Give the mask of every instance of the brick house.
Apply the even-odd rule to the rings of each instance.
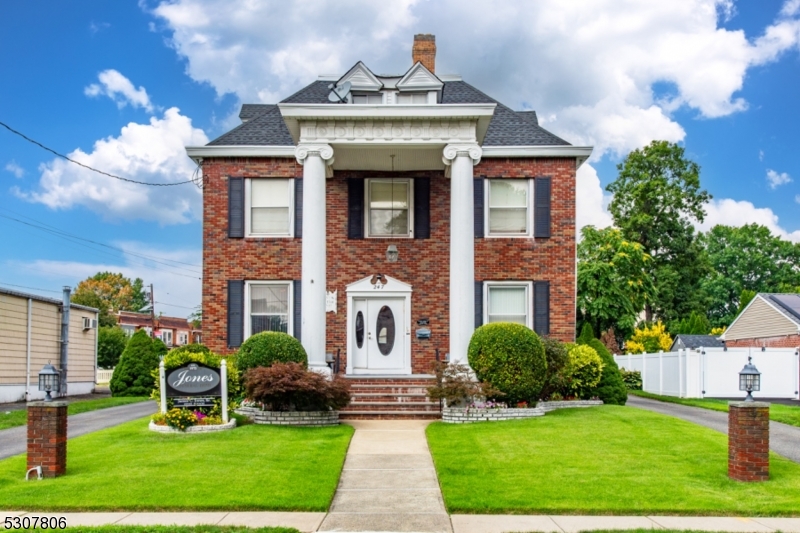
[[[194,342],[200,342],[200,330],[193,330],[188,320],[184,318],[163,316],[157,316],[155,320],[155,329],[153,333],[153,320],[151,314],[126,311],[118,311],[117,316],[118,325],[129,335],[133,335],[138,329],[144,329],[152,336],[161,340],[169,347],[182,346]]]
[[[376,75],[360,61],[340,77],[322,77],[276,105],[242,105],[241,125],[202,147],[187,147],[187,154],[202,165],[204,179],[203,252],[204,343],[218,353],[233,353],[249,335],[265,330],[284,331],[300,339],[308,354],[310,368],[327,371],[326,354],[341,354],[342,372],[348,376],[378,376],[385,380],[429,374],[437,351],[455,361],[466,361],[468,343],[476,326],[493,321],[521,322],[541,334],[574,341],[576,302],[576,170],[591,154],[591,148],[573,146],[539,126],[535,111],[513,111],[457,77],[435,73],[435,41],[432,35],[415,35],[412,66],[407,72],[390,76]]]

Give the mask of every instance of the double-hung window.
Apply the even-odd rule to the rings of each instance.
[[[399,93],[397,96],[397,100],[398,104],[428,104],[428,93]]]
[[[352,104],[367,104],[378,105],[383,103],[383,94],[352,94]]]
[[[489,179],[487,183],[487,207],[486,211],[487,225],[487,236],[512,236],[529,237],[533,235],[532,198],[532,180],[524,179]]]
[[[292,312],[293,306],[292,281],[248,281],[246,285],[245,312],[245,338],[263,331],[274,331],[288,333],[292,333]]]
[[[246,179],[245,203],[246,201],[245,219],[248,236],[261,237],[288,237],[293,235],[293,179],[281,179],[263,178],[263,179]]]
[[[501,322],[510,322],[522,324],[532,329],[532,319],[531,315],[532,305],[532,287],[530,282],[485,282],[484,305],[484,323]]]
[[[368,213],[366,217],[367,233],[368,237],[413,237],[413,209],[412,205],[413,193],[413,181],[409,179],[368,179],[365,184],[366,188],[366,204]]]

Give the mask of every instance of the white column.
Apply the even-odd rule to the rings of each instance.
[[[451,190],[450,209],[450,252],[449,319],[450,362],[467,364],[467,351],[475,323],[474,286],[475,279],[474,256],[474,211],[473,166],[479,162],[483,151],[475,143],[462,145],[449,145],[444,148],[443,159],[446,165],[450,165]]]
[[[333,163],[333,149],[328,145],[299,145],[296,150],[297,161],[303,165],[302,262],[301,275],[301,342],[306,350],[310,369],[328,374],[330,370],[325,362],[326,342],[326,315],[325,308],[326,286],[326,166]]]

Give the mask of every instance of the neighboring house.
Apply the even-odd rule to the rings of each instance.
[[[191,343],[195,338],[197,343],[201,337],[199,330],[194,330],[186,318],[158,316],[155,319],[155,332],[154,337],[160,339],[169,347],[185,345]],[[151,314],[121,311],[117,314],[118,325],[129,335],[140,329],[145,329],[149,335],[153,335],[153,326]]]
[[[724,347],[725,343],[720,340],[717,336],[711,335],[698,335],[678,334],[675,338],[669,350],[671,352],[676,351],[680,349],[697,350],[701,348]]]
[[[788,294],[758,293],[739,315],[734,320],[720,338],[725,341],[726,347],[787,347],[791,348],[800,346],[800,294]]]
[[[38,374],[48,362],[61,372],[61,328],[63,301],[7,289],[0,287],[0,403],[41,399],[45,398],[45,392],[38,392]],[[97,331],[98,309],[71,303],[69,317],[67,373],[67,395],[90,394],[95,387],[97,344]]]
[[[204,179],[203,310],[205,344],[218,353],[232,353],[252,334],[267,330],[286,332],[302,340],[311,368],[327,372],[326,354],[341,353],[342,372],[350,376],[406,377],[430,374],[437,353],[465,363],[473,329],[487,322],[512,321],[568,342],[574,340],[576,303],[576,170],[591,154],[591,148],[573,146],[539,126],[534,111],[515,112],[454,75],[435,74],[435,41],[432,35],[416,35],[408,72],[379,76],[360,61],[342,76],[322,77],[276,105],[244,104],[240,114],[242,124],[203,147],[187,147],[187,153],[202,166]]]

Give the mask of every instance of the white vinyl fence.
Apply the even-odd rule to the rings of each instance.
[[[96,384],[105,384],[109,383],[113,374],[114,369],[102,369],[98,368],[96,375]]]
[[[700,350],[680,350],[676,352],[666,352],[631,355],[614,355],[615,361],[622,368],[641,372],[644,391],[656,394],[688,398],[701,398],[705,397],[728,398],[744,397],[744,393],[739,390],[739,373],[747,362],[749,355],[761,374],[761,391],[753,394],[757,398],[785,398],[800,399],[800,357],[797,350],[786,348],[741,348],[704,348]]]

